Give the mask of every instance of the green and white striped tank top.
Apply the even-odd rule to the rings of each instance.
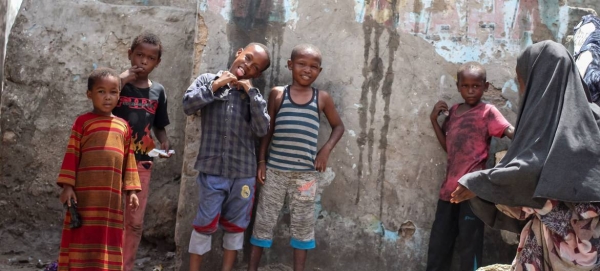
[[[315,171],[314,163],[316,156],[319,125],[320,116],[318,106],[318,90],[313,87],[313,96],[311,100],[305,104],[297,104],[291,99],[290,92],[290,87],[289,85],[284,88],[284,94],[280,108],[275,117],[275,126],[270,148],[269,157],[267,165],[270,168],[285,171]]]

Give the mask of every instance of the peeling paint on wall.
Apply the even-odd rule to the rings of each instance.
[[[402,31],[416,35],[429,42],[436,48],[437,53],[450,62],[459,63],[470,61],[478,61],[484,63],[521,51],[525,47],[532,44],[531,33],[538,27],[546,28],[551,33],[555,40],[561,41],[568,33],[569,7],[560,0],[483,0],[474,2],[463,0],[410,0],[398,1],[394,6],[390,1],[384,0],[369,1],[355,0],[355,20],[361,24],[368,17],[380,24],[395,27]]]

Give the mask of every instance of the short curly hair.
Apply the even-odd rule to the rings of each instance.
[[[95,84],[99,79],[112,76],[113,77],[117,78],[119,82],[119,90],[121,83],[120,78],[118,72],[110,68],[102,67],[100,67],[90,73],[88,77],[87,86],[88,84],[87,90],[90,91],[92,90]]]
[[[478,62],[472,61],[473,62],[468,62],[463,64],[458,68],[457,73],[457,81],[460,81],[462,74],[466,71],[474,71],[478,73],[480,77],[482,77],[483,81],[487,82],[487,75],[486,70],[484,66]]]
[[[151,32],[146,31],[135,37],[131,45],[131,46],[130,50],[133,51],[139,45],[143,43],[147,43],[149,44],[156,45],[159,47],[159,51],[158,56],[160,58],[162,54],[162,43],[159,37],[155,34]]]

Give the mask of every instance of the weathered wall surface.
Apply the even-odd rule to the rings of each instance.
[[[164,6],[181,8],[195,10],[196,8],[196,4],[197,0],[98,0],[101,2],[112,4],[127,5],[150,6]]]
[[[145,240],[163,245],[168,249],[174,249],[173,239],[182,156],[185,122],[180,103],[183,91],[187,88],[190,75],[195,16],[194,10],[168,7],[154,7],[111,5],[94,1],[43,1],[32,0],[24,2],[11,34],[8,46],[5,74],[5,87],[2,97],[2,115],[0,119],[3,134],[2,139],[0,192],[3,196],[0,202],[0,243],[12,246],[0,246],[0,255],[8,252],[49,253],[55,258],[59,242],[61,223],[64,213],[57,199],[59,192],[55,182],[73,121],[76,116],[90,110],[92,105],[85,96],[87,75],[96,67],[107,66],[120,70],[128,68],[127,50],[133,38],[144,30],[152,30],[161,36],[164,47],[162,62],[151,75],[152,79],[162,83],[166,88],[169,101],[169,114],[171,122],[167,129],[172,146],[178,154],[167,160],[157,160],[151,184],[152,191],[146,215]]]
[[[3,69],[4,65],[5,45],[6,35],[5,33],[7,28],[6,24],[8,15],[8,2],[4,1],[0,3],[0,101],[2,96],[3,82]],[[0,135],[2,131],[0,128]],[[1,107],[0,112],[1,114]],[[1,147],[1,140],[0,145]]]
[[[11,29],[21,4],[23,0],[7,0],[0,3],[0,102],[1,100],[2,92],[4,84],[4,63],[6,51],[6,47]],[[0,126],[0,135],[2,134],[2,130]],[[2,141],[0,139],[0,146],[2,145]],[[1,106],[0,108],[0,115],[1,113]]]
[[[433,104],[440,99],[453,103],[461,101],[454,85],[456,62],[479,61],[486,65],[492,87],[483,99],[496,105],[514,123],[517,103],[516,86],[513,79],[515,59],[521,49],[535,42],[546,39],[561,41],[570,33],[570,6],[561,1],[532,0],[432,1],[297,1],[291,0],[247,1],[199,0],[200,26],[208,33],[198,73],[227,69],[234,51],[251,41],[265,42],[271,50],[272,66],[256,84],[268,92],[272,86],[290,83],[291,77],[285,63],[293,46],[299,43],[310,42],[322,48],[324,69],[315,85],[330,92],[348,130],[329,159],[330,170],[320,180],[320,196],[317,202],[316,250],[310,253],[309,269],[322,270],[423,270],[438,191],[445,172],[445,154],[438,145],[428,119]],[[188,120],[185,145],[194,146],[185,156],[178,216],[177,238],[181,270],[185,270],[187,261],[186,253],[196,196],[194,163],[198,141],[198,120],[194,118]],[[264,253],[263,264],[280,263],[291,264],[292,254],[289,245],[289,213],[284,209],[277,228],[274,247]],[[509,262],[514,255],[514,248],[499,242],[499,232],[488,231],[484,263]],[[220,260],[220,235],[215,235],[212,255],[205,261],[209,269],[219,268]],[[494,150],[506,148],[507,140],[493,142]],[[320,143],[326,140],[329,130],[325,127],[320,135]],[[572,1],[577,6],[585,3]]]
[[[226,69],[237,49],[252,41],[267,43],[272,55],[272,66],[255,84],[267,93],[272,86],[290,83],[292,77],[285,64],[294,44],[310,42],[322,49],[324,70],[314,85],[331,93],[348,130],[329,159],[329,170],[320,177],[316,232],[317,249],[309,254],[309,270],[424,270],[428,240],[440,184],[445,172],[445,154],[438,145],[428,119],[433,104],[440,99],[453,103],[461,101],[453,82],[457,63],[474,60],[482,62],[488,69],[488,80],[493,84],[483,99],[497,105],[509,120],[514,121],[517,103],[516,85],[513,81],[515,57],[522,48],[543,38],[563,41],[584,11],[576,11],[573,7],[600,9],[600,3],[593,0],[483,0],[477,1],[455,0],[337,0],[333,1],[297,0],[75,0],[25,0],[9,38],[4,76],[5,87],[0,97],[0,194],[5,195],[0,201],[0,254],[33,251],[33,256],[56,257],[63,211],[56,199],[59,191],[54,184],[72,121],[91,106],[85,97],[85,78],[97,66],[109,66],[121,70],[129,67],[126,52],[131,39],[144,29],[153,30],[161,36],[165,46],[162,63],[151,76],[167,88],[171,123],[167,131],[177,155],[168,160],[159,160],[154,171],[144,239],[168,250],[176,246],[179,270],[187,270],[187,246],[197,202],[194,163],[198,148],[199,118],[183,116],[180,97],[192,78],[204,72]],[[283,209],[273,249],[265,251],[262,264],[280,263],[290,265],[292,255],[289,246],[289,213]],[[510,261],[515,249],[500,242],[499,232],[488,231],[483,264]],[[220,264],[220,237],[217,233],[206,267],[215,271]],[[320,144],[325,141],[330,130],[323,117]],[[506,148],[507,140],[492,142],[494,150]],[[240,261],[249,254],[246,250]]]

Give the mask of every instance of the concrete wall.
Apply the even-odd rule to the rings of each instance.
[[[0,2],[0,102],[2,94],[4,77],[4,61],[6,50],[6,43],[8,42],[9,34],[21,4],[21,0],[8,0]],[[1,127],[0,129],[0,135],[2,132]],[[0,143],[1,146],[1,140]]]
[[[2,97],[3,82],[4,60],[6,40],[6,21],[8,13],[7,14],[8,5],[6,1],[0,2],[0,102]],[[0,134],[3,132],[0,128]],[[0,140],[0,146],[2,144]],[[1,114],[1,107],[0,112]]]
[[[264,89],[267,95],[272,86],[291,83],[291,76],[285,64],[293,45],[309,41],[322,49],[324,70],[314,85],[331,93],[347,129],[329,160],[329,170],[320,180],[316,229],[317,249],[311,253],[308,269],[323,270],[424,270],[429,232],[432,224],[439,187],[445,173],[445,154],[438,144],[428,119],[433,104],[440,99],[453,103],[461,101],[454,85],[456,62],[479,61],[486,65],[492,87],[483,99],[497,105],[510,121],[514,121],[517,102],[516,85],[513,79],[515,59],[519,52],[532,43],[546,39],[561,41],[569,34],[570,7],[563,2],[538,0],[528,1],[497,0],[405,1],[297,1],[291,0],[249,1],[199,0],[199,27],[206,31],[206,43],[203,47],[199,73],[227,69],[234,51],[251,41],[265,42],[271,50],[272,66],[256,84]],[[178,214],[177,242],[181,261],[180,270],[185,270],[187,261],[186,252],[196,199],[195,171],[193,167],[197,149],[199,128],[197,118],[191,118],[186,133],[186,149]],[[292,254],[289,245],[289,215],[284,209],[277,228],[274,247],[264,253],[263,264],[280,263],[291,264]],[[499,232],[489,230],[487,234],[484,264],[511,261],[515,248],[499,242]],[[206,261],[209,269],[217,269],[220,263],[220,235],[215,235],[212,255]],[[319,142],[324,143],[330,130],[324,120]],[[507,141],[493,141],[494,151],[506,147]]]
[[[0,130],[2,141],[0,156],[0,217],[0,244],[0,255],[30,251],[48,259],[56,257],[63,211],[57,200],[59,190],[54,184],[73,119],[91,108],[84,94],[86,75],[98,66],[109,66],[121,70],[128,67],[126,52],[131,39],[143,30],[149,29],[159,33],[165,46],[162,63],[151,76],[167,88],[171,123],[167,132],[178,155],[168,160],[159,160],[153,175],[144,240],[163,250],[177,249],[178,271],[187,269],[187,246],[197,202],[194,164],[199,142],[199,118],[186,118],[181,109],[181,98],[191,79],[201,73],[227,68],[236,50],[253,41],[266,43],[272,53],[272,66],[255,84],[267,94],[272,86],[290,83],[292,77],[285,64],[294,45],[309,42],[322,48],[324,69],[314,86],[330,92],[346,126],[346,133],[330,157],[328,171],[321,176],[317,203],[316,250],[309,253],[309,270],[423,270],[429,235],[439,188],[445,173],[445,154],[438,144],[428,119],[433,104],[440,99],[453,103],[461,101],[453,82],[457,63],[474,60],[485,64],[492,86],[483,98],[494,103],[509,120],[514,121],[517,101],[514,73],[515,58],[523,47],[543,39],[563,41],[580,15],[572,7],[600,8],[600,4],[591,0],[526,0],[394,0],[390,1],[336,0],[326,1],[304,0],[105,0],[101,1],[79,0],[24,0],[8,40],[4,84],[0,99]],[[276,233],[274,248],[264,252],[263,265],[278,263],[290,266],[292,253],[289,247],[289,213],[284,209]],[[502,243],[498,232],[489,230],[486,236],[484,264],[511,261],[515,248]],[[207,270],[216,270],[220,262],[220,235],[215,235],[212,253],[206,259]],[[323,117],[320,145],[331,131]],[[492,142],[494,151],[507,147],[507,140]],[[242,265],[249,252],[239,254]]]
[[[0,225],[1,243],[12,246],[0,246],[0,253],[26,251],[43,256],[47,253],[55,258],[59,240],[63,210],[57,199],[59,191],[55,184],[56,179],[72,123],[76,116],[90,110],[92,105],[85,96],[87,76],[96,67],[107,66],[120,70],[128,68],[127,50],[133,38],[144,30],[151,30],[159,34],[163,42],[164,50],[161,63],[150,76],[165,86],[169,103],[168,109],[171,122],[167,129],[172,146],[178,154],[171,158],[157,160],[151,185],[152,190],[146,215],[146,228],[143,240],[159,245],[165,249],[174,250],[174,232],[182,157],[185,120],[180,101],[184,90],[188,85],[192,63],[195,10],[171,7],[136,6],[107,4],[95,1],[71,0],[49,1],[25,0],[11,32],[8,44],[0,124],[3,142],[0,157],[1,172],[0,179],[1,206]]]

